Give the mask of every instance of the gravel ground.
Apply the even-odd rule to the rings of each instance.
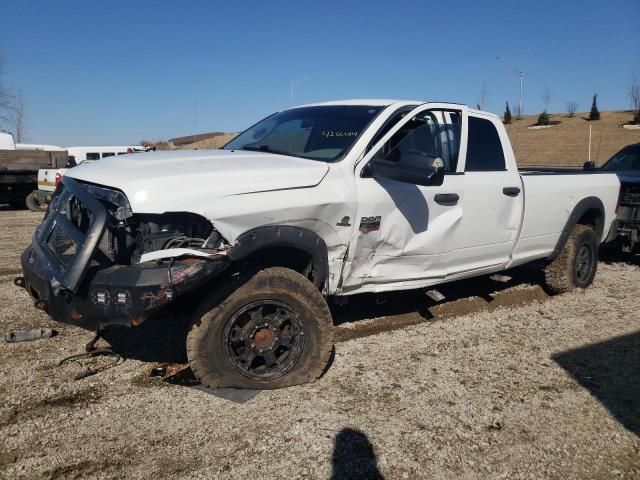
[[[60,332],[55,338],[15,344],[0,343],[0,478],[164,478],[428,478],[499,479],[540,478],[561,479],[640,478],[640,260],[633,258],[602,261],[593,287],[549,299],[535,283],[535,274],[517,272],[511,282],[504,285],[484,279],[443,288],[453,301],[432,308],[422,295],[363,296],[347,307],[334,307],[339,328],[334,362],[325,376],[313,384],[276,391],[251,392],[214,392],[198,387],[173,384],[149,377],[150,370],[161,362],[184,361],[183,331],[176,321],[153,320],[136,330],[116,332],[107,339],[115,350],[127,354],[126,362],[80,381],[73,380],[83,365],[56,366],[62,358],[82,351],[92,333],[55,323],[33,307],[28,295],[10,283],[19,271],[19,254],[28,243],[40,214],[0,211],[0,331],[52,327]],[[480,297],[465,298],[474,289]]]

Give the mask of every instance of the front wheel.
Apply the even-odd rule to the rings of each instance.
[[[275,267],[259,271],[231,293],[221,291],[206,302],[194,319],[187,338],[187,351],[190,365],[197,378],[204,384],[211,387],[228,387],[254,389],[274,389],[314,381],[322,375],[329,361],[333,348],[333,325],[330,312],[324,298],[314,285],[302,275],[290,269]]]
[[[598,242],[593,228],[586,225],[576,225],[570,235],[563,249],[555,260],[545,268],[545,282],[548,290],[552,293],[562,293],[570,291],[576,288],[587,288],[593,281],[597,270],[598,256]]]

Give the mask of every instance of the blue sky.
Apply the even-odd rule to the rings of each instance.
[[[4,85],[21,89],[29,104],[28,141],[59,144],[121,144],[215,130],[237,131],[290,104],[290,80],[313,76],[295,85],[295,103],[347,98],[408,98],[444,100],[476,105],[484,82],[488,91],[487,110],[502,113],[505,101],[518,102],[518,77],[495,58],[498,54],[525,71],[524,112],[539,113],[544,106],[540,95],[546,86],[552,91],[551,112],[564,111],[566,102],[576,100],[581,111],[589,109],[592,94],[598,92],[600,110],[629,108],[627,90],[634,73],[640,80],[640,1],[442,1],[373,2],[369,1],[262,2],[166,1],[30,1],[0,0],[0,47],[6,58]]]

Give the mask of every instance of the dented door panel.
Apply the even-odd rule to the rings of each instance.
[[[358,178],[357,187],[359,197],[358,218],[359,228],[354,230],[349,249],[351,254],[344,271],[343,286],[344,290],[356,288],[369,283],[399,282],[430,278],[444,278],[452,268],[452,238],[457,235],[463,215],[461,204],[448,206],[438,204],[434,200],[435,195],[459,190],[464,177],[456,175],[446,176],[442,186],[425,187],[384,179]],[[379,228],[375,229],[366,228],[368,219],[380,217]]]

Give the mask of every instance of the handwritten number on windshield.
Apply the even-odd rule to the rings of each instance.
[[[358,132],[356,131],[341,131],[326,130],[322,131],[321,135],[328,138],[331,137],[353,137],[358,136]]]

